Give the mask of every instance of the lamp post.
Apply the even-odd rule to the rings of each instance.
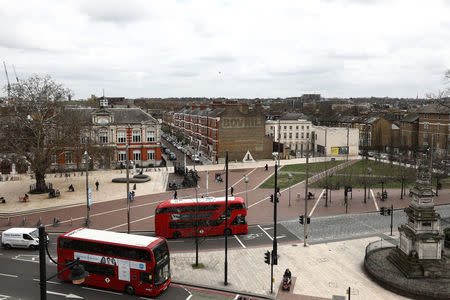
[[[89,218],[90,208],[91,200],[90,202],[91,195],[88,182],[88,177],[89,163],[91,158],[90,157],[88,154],[87,150],[86,149],[84,153],[82,156],[82,160],[86,165],[86,199],[87,209],[86,222],[86,226],[89,227],[90,220]]]
[[[51,261],[56,264],[61,266],[65,266],[67,267],[46,279],[46,264],[45,253],[47,246],[47,235],[45,231],[45,227],[42,225],[39,226],[39,257],[40,279],[40,300],[47,300],[47,293],[46,282],[51,279],[60,274],[68,270],[72,270],[72,273],[67,277],[71,280],[73,284],[79,284],[83,283],[85,278],[90,274],[85,271],[83,265],[79,264],[79,258],[73,261],[66,264],[59,264],[48,254]],[[49,253],[48,250],[47,248],[47,253]]]
[[[246,206],[248,209],[248,185],[249,179],[248,175],[245,175],[244,180],[246,184]]]
[[[128,235],[130,232],[130,204],[131,198],[130,200],[129,183],[129,169],[130,165],[133,166],[133,162],[129,160],[129,155],[128,142],[126,145],[126,180],[127,186],[126,184],[127,194],[126,198],[127,200],[127,229]]]
[[[292,174],[290,173],[288,173],[289,185],[289,206],[291,206],[291,188]]]

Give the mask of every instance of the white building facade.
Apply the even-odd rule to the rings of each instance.
[[[266,120],[265,129],[266,135],[272,136],[275,142],[283,143],[285,148],[289,148],[291,151],[295,152],[297,156],[305,156],[307,149],[307,144],[310,143],[310,150],[312,149],[311,144],[313,128],[312,122],[307,120],[303,114],[293,113],[287,113],[278,118]]]
[[[320,156],[329,156],[333,157],[347,156],[347,154],[350,156],[354,156],[358,155],[359,143],[359,129],[355,128],[330,127],[320,126],[314,126],[315,138],[315,152]]]

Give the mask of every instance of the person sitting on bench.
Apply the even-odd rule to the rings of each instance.
[[[313,199],[314,195],[310,192],[308,192],[308,200],[311,199]]]
[[[29,200],[29,195],[27,194],[25,194],[22,200],[24,202],[30,201]]]
[[[74,188],[72,184],[69,186],[69,191],[72,192],[74,192]]]

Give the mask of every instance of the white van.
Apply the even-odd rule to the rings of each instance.
[[[5,249],[9,249],[13,247],[20,248],[38,249],[39,243],[39,236],[37,228],[10,228],[2,233],[2,237],[1,244]]]

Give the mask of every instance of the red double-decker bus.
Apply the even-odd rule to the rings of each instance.
[[[165,239],[159,238],[83,228],[79,228],[59,236],[57,250],[59,264],[66,264],[79,258],[80,262],[89,274],[83,284],[102,288],[121,291],[131,294],[136,294],[153,297],[158,295],[169,286],[171,282],[168,245]],[[61,280],[70,281],[67,276],[72,272],[68,270],[58,275]],[[58,273],[66,267],[58,265]]]
[[[156,207],[155,214],[155,235],[167,238],[175,238],[195,236],[197,228],[197,234],[201,236],[212,235],[220,235],[225,234],[225,197],[205,197],[207,198],[189,199],[177,199],[167,200],[161,203]],[[228,234],[244,234],[248,232],[248,226],[245,218],[247,214],[247,210],[244,199],[240,197],[228,197]]]

